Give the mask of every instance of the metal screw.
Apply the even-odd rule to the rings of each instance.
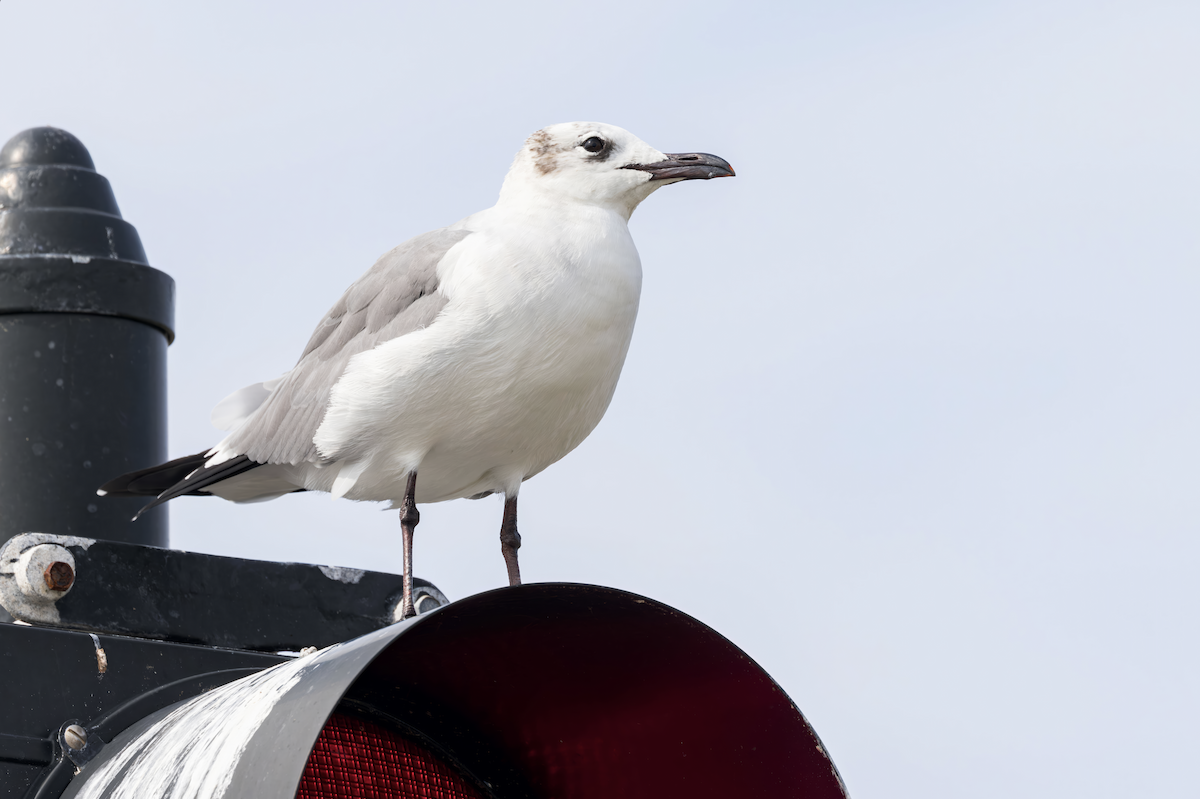
[[[419,596],[415,603],[418,614],[424,613],[434,609],[440,607],[441,603],[436,598],[429,594],[425,593]]]
[[[50,590],[65,592],[72,587],[75,577],[74,572],[70,564],[60,561],[55,561],[45,568],[44,575],[45,584]]]
[[[87,742],[87,734],[85,729],[78,725],[71,725],[66,728],[63,734],[64,741],[69,748],[74,751],[78,751],[84,748]]]

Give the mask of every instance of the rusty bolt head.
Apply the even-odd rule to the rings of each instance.
[[[75,574],[70,564],[60,561],[55,561],[45,568],[44,575],[46,586],[51,590],[64,592],[70,589],[75,579]]]

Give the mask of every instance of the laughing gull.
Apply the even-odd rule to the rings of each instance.
[[[318,490],[354,500],[389,501],[399,510],[403,539],[403,617],[412,616],[412,534],[419,520],[417,504],[503,493],[505,499],[500,539],[510,585],[519,585],[517,499],[520,485],[577,447],[600,421],[611,400],[631,341],[642,281],[641,263],[626,223],[635,208],[657,188],[670,183],[735,175],[727,161],[705,153],[663,154],[617,126],[578,121],[554,125],[532,134],[518,153],[493,206],[449,226],[414,237],[384,255],[347,290],[318,325],[295,367],[281,377],[239,390],[215,406],[212,422],[230,434],[210,450],[118,477],[99,489],[102,495],[156,497],[143,511],[181,495],[215,495],[238,503],[272,499],[297,490]]]

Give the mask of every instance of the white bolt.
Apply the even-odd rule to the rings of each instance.
[[[74,751],[78,751],[84,748],[87,742],[87,734],[85,729],[78,725],[71,725],[66,728],[63,734],[64,741],[69,748]]]

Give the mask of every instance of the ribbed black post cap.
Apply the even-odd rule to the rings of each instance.
[[[97,314],[135,319],[162,329],[170,341],[174,338],[174,282],[169,276],[149,266],[137,229],[123,219],[108,179],[96,172],[90,153],[78,138],[58,128],[40,127],[19,132],[0,149],[0,314],[50,312]]]
[[[81,141],[69,132],[51,127],[38,127],[23,131],[12,138],[0,151],[0,167],[19,165],[57,165],[78,167],[94,171],[94,163],[88,151]]]

